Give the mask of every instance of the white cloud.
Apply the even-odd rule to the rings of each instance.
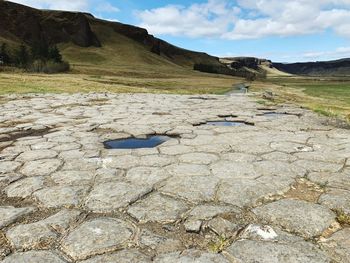
[[[340,47],[332,51],[327,51],[311,52],[307,52],[303,54],[302,55],[303,58],[307,60],[308,59],[314,61],[321,59],[335,59],[341,57],[350,57],[350,46],[348,47]]]
[[[98,4],[96,8],[96,11],[100,12],[109,13],[115,13],[120,11],[119,8],[118,8],[107,2],[103,2],[99,4]]]
[[[208,0],[208,2],[201,4],[193,4],[188,7],[177,5],[169,5],[159,8],[137,12],[137,15],[142,22],[139,26],[147,28],[151,32],[157,34],[184,35],[191,37],[207,37],[220,36],[223,32],[227,31],[230,24],[235,18],[240,11],[240,9],[231,5],[225,0]]]
[[[182,6],[170,5],[149,10],[140,11],[136,14],[141,21],[140,26],[145,27],[153,34],[183,35],[191,37],[218,37],[226,39],[251,39],[272,36],[288,36],[301,35],[322,32],[329,29],[342,36],[350,37],[350,0],[247,0],[209,0],[202,4],[193,4],[186,7]]]
[[[64,10],[73,11],[88,11],[90,5],[89,4],[89,0],[58,0],[54,1],[50,0],[12,0],[10,1],[14,2],[29,6],[42,9]]]
[[[69,11],[73,11],[92,12],[90,11],[101,13],[114,13],[119,12],[119,9],[110,3],[106,1],[92,0],[12,0],[10,1],[37,8],[41,9],[64,10]]]

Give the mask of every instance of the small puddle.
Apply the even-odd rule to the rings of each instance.
[[[206,125],[211,126],[218,126],[231,127],[246,126],[244,125],[255,126],[253,125],[255,124],[242,121],[207,121],[207,122],[196,125],[193,126],[202,126]]]
[[[301,114],[296,114],[284,112],[266,112],[262,114],[259,114],[259,116],[264,116],[272,118],[276,118],[282,116],[294,116],[301,117]]]
[[[248,93],[249,87],[251,86],[242,83],[240,84],[234,85],[233,89],[225,94],[226,95],[231,96],[229,95],[240,94],[244,94]]]
[[[134,149],[149,148],[153,148],[158,146],[171,139],[172,137],[161,135],[155,135],[153,136],[149,136],[146,138],[132,138],[113,140],[107,141],[103,143],[106,149]]]

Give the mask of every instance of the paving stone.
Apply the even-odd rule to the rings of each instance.
[[[200,220],[194,220],[188,219],[190,220],[186,220],[186,222],[184,224],[185,230],[188,232],[199,233],[201,229],[203,222]]]
[[[231,245],[227,250],[228,253],[233,256],[237,263],[283,263],[331,263],[331,259],[327,255],[321,251],[315,246],[310,243],[305,242],[290,244],[269,242],[245,240],[240,240]]]
[[[195,207],[188,213],[188,217],[193,219],[208,220],[221,214],[228,213],[233,213],[237,214],[241,212],[238,208],[233,207],[229,206],[213,205],[199,205]]]
[[[158,254],[167,253],[177,251],[182,249],[183,247],[182,243],[178,240],[158,235],[155,234],[148,230],[143,229],[141,232],[140,237],[140,245],[145,246],[157,251]]]
[[[163,167],[169,165],[175,162],[175,161],[174,157],[163,155],[149,155],[147,156],[141,156],[139,162],[139,166],[146,166]]]
[[[17,249],[25,250],[39,248],[37,249],[49,248],[58,237],[58,233],[63,234],[66,229],[67,229],[75,223],[81,213],[75,210],[62,210],[54,215],[43,220],[34,223],[21,225],[16,226],[7,231],[6,236],[13,246]]]
[[[102,263],[100,262],[107,263],[116,263],[114,262],[123,263],[148,263],[152,262],[151,258],[140,252],[135,249],[131,249],[129,250],[123,250],[119,252],[116,253],[103,255],[94,257],[90,259],[83,261],[80,262],[83,263]]]
[[[65,186],[55,186],[53,187],[45,188],[34,193],[34,197],[37,198],[40,203],[44,206],[49,208],[70,207],[79,205],[86,193],[88,188],[84,186],[75,186],[71,187]]]
[[[94,178],[94,173],[90,171],[61,171],[53,174],[50,177],[54,182],[60,185],[82,185],[91,184]]]
[[[1,188],[5,188],[5,187],[13,182],[14,182],[22,178],[23,176],[23,175],[16,173],[9,173],[5,174],[0,174],[0,186]]]
[[[203,176],[210,175],[210,171],[207,166],[203,165],[187,164],[175,164],[173,165],[168,166],[164,169],[170,174],[177,177],[200,176]]]
[[[345,262],[343,263],[349,262],[350,256],[350,238],[349,240],[350,232],[350,228],[346,228],[339,231],[334,234],[324,242],[323,241],[322,246],[333,259],[337,260],[337,262]]]
[[[118,219],[110,218],[98,218],[84,223],[68,235],[61,243],[62,250],[75,260],[83,260],[95,255],[113,251],[123,246],[132,236],[134,229],[129,223]]]
[[[217,192],[218,200],[222,202],[240,207],[246,207],[253,206],[259,204],[262,200],[274,195],[281,194],[285,192],[289,189],[290,185],[294,182],[292,179],[281,177],[272,176],[270,177],[263,177],[256,180],[245,179],[237,180],[226,180],[222,181],[219,188]]]
[[[27,251],[29,252],[17,253],[13,254],[5,258],[2,262],[3,263],[17,263],[21,262],[34,263],[40,263],[44,262],[57,263],[64,263],[68,262],[62,259],[57,255],[50,251]]]
[[[213,154],[203,153],[187,153],[189,154],[184,154],[180,156],[179,157],[179,161],[183,163],[202,164],[209,164],[214,162],[218,160],[219,158],[219,157]]]
[[[210,201],[214,201],[216,191],[216,187],[219,181],[219,179],[208,176],[188,176],[190,177],[185,177],[180,180],[176,177],[170,179],[165,182],[165,186],[159,189],[162,193],[170,194],[168,195],[176,196],[180,197],[192,202]]]
[[[0,207],[0,229],[1,229],[13,223],[18,219],[21,217],[31,213],[35,211],[36,209],[32,207],[18,208],[17,208],[10,206],[4,206]]]
[[[328,189],[324,195],[323,193],[319,199],[319,203],[331,209],[341,209],[346,213],[350,214],[350,191],[339,189]]]
[[[28,177],[30,178],[25,178],[21,180],[14,182],[4,189],[4,191],[8,197],[18,197],[25,198],[31,196],[33,192],[43,188],[44,186],[44,178],[42,177]]]
[[[254,164],[242,162],[224,161],[220,161],[211,166],[211,168],[212,172],[215,177],[222,179],[252,179],[256,178],[261,175],[257,173],[253,165]]]
[[[180,252],[173,252],[168,254],[164,254],[157,256],[154,260],[154,262],[159,263],[185,263],[189,262],[198,263],[229,263],[229,262],[223,255],[219,254],[210,253],[203,251],[196,250],[192,249],[194,250],[187,250]]]
[[[50,150],[31,150],[33,151],[28,151],[24,152],[17,157],[16,160],[17,161],[23,162],[40,160],[41,159],[50,159],[54,158],[58,155],[56,151]]]
[[[207,227],[221,237],[230,238],[234,236],[239,229],[239,226],[236,224],[224,219],[220,217],[216,217],[208,222]]]
[[[58,159],[45,159],[41,160],[31,161],[25,163],[23,167],[20,171],[23,175],[30,177],[35,176],[45,176],[50,174],[54,172],[62,165],[62,161]]]
[[[135,203],[128,209],[128,213],[142,223],[145,222],[151,222],[170,223],[180,219],[181,215],[188,209],[187,205],[183,202],[176,200],[172,198],[161,195],[157,193],[150,196],[145,199]]]
[[[167,172],[162,169],[154,167],[135,167],[137,168],[133,168],[128,171],[125,177],[126,180],[134,184],[148,185],[152,186],[155,184],[165,180],[166,179],[170,176]]]
[[[0,174],[5,174],[13,172],[21,166],[21,164],[20,162],[8,161],[3,161],[5,162],[0,162]]]
[[[85,206],[90,210],[97,212],[111,212],[115,211],[132,203],[136,201],[143,196],[152,191],[152,188],[148,186],[133,185],[133,184],[122,182],[109,182],[111,183],[106,183],[95,186],[87,197],[86,199]]]
[[[335,222],[335,215],[332,211],[325,207],[320,205],[314,204],[299,200],[285,199],[256,208],[252,210],[257,216],[265,222],[274,225],[280,226],[285,229],[306,237],[309,238],[321,235],[331,224]]]

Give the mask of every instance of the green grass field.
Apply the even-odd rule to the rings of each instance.
[[[261,88],[273,90],[275,92],[280,95],[280,101],[291,101],[307,107],[321,114],[328,116],[334,116],[343,118],[349,121],[350,119],[350,78],[346,77],[340,78],[329,78],[285,77],[281,77],[277,78],[272,78],[268,79],[256,87],[261,89]]]

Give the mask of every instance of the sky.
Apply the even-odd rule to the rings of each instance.
[[[195,0],[191,1],[179,0],[24,0],[13,0],[15,2],[39,8],[89,12],[100,18],[140,26],[147,29],[149,33],[180,47],[197,51],[205,52],[219,57],[246,56],[251,56],[270,59],[276,62],[294,62],[327,60],[350,57],[350,0]]]

